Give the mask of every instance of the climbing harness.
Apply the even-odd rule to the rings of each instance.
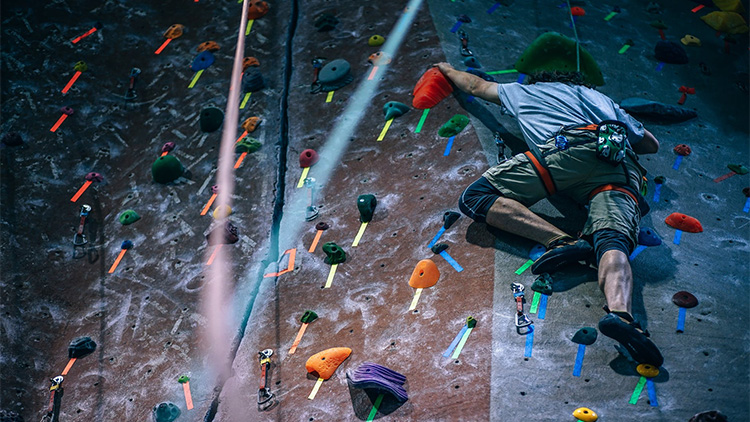
[[[318,209],[314,205],[314,192],[316,179],[312,178],[304,178],[304,185],[309,191],[309,195],[310,201],[309,205],[306,209],[305,217],[306,221],[312,221],[317,217],[319,213]]]
[[[273,403],[272,401],[276,394],[271,393],[268,384],[269,369],[271,364],[271,357],[273,353],[273,349],[265,349],[258,352],[259,356],[259,361],[261,369],[261,373],[260,384],[258,392],[258,406],[260,410],[267,410]]]
[[[81,206],[80,215],[80,220],[79,225],[73,239],[73,243],[74,247],[80,247],[88,243],[88,241],[83,233],[86,219],[88,215],[92,208],[88,205],[85,204]]]
[[[312,60],[312,62],[314,73],[314,79],[311,84],[310,93],[316,93],[320,92],[321,88],[321,84],[319,81],[319,73],[326,59],[321,57],[317,57]]]
[[[124,98],[127,100],[131,100],[136,99],[137,95],[135,91],[135,84],[139,75],[140,75],[141,71],[139,68],[133,67],[130,72],[130,79],[128,89],[126,93]]]
[[[465,31],[459,29],[458,34],[461,42],[460,53],[460,54],[465,57],[473,56],[473,54],[469,48],[468,47],[468,36]]]
[[[522,284],[513,282],[510,285],[516,304],[516,309],[515,322],[516,330],[519,335],[525,335],[533,332],[533,321],[524,313],[523,308],[525,286]]]

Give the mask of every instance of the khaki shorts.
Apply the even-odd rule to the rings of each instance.
[[[612,184],[631,187],[639,193],[645,170],[637,161],[637,156],[632,152],[627,155],[622,165],[612,166],[596,157],[595,131],[571,130],[563,132],[573,146],[563,151],[556,149],[553,139],[539,147],[558,193],[563,193],[581,204],[589,204],[589,215],[583,231],[583,235],[590,235],[599,230],[607,228],[628,235],[636,246],[640,213],[638,206],[629,195],[618,191],[603,191],[589,200],[590,192],[603,185]],[[531,161],[525,154],[520,154],[486,171],[483,176],[505,196],[518,201],[528,207],[548,196],[547,192]]]

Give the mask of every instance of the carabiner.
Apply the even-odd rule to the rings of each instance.
[[[80,219],[79,226],[75,234],[74,233],[73,244],[75,246],[84,246],[87,242],[86,236],[82,233],[84,232],[85,221],[88,215],[92,208],[88,205],[85,204],[81,206],[80,215],[79,213]]]
[[[521,312],[517,312],[515,316],[515,322],[517,333],[521,335],[525,335],[533,332],[533,321],[528,318],[528,316]]]

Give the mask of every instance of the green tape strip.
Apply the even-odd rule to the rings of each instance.
[[[473,328],[468,328],[464,334],[451,357],[453,359],[457,359],[459,356]]]
[[[617,52],[620,54],[624,54],[630,47],[630,45],[626,44]]]
[[[629,404],[635,405],[637,402],[647,381],[645,377],[641,376],[639,380],[629,401]]]
[[[618,14],[616,13],[618,12],[611,12],[611,13],[607,15],[604,19],[605,21],[609,21]]]
[[[519,275],[523,273],[525,271],[532,265],[534,261],[532,260],[528,260],[527,262],[523,264],[520,268],[515,271],[515,274]]]
[[[415,133],[420,133],[423,125],[426,119],[430,109],[425,109],[421,117],[415,130]]]
[[[384,397],[384,394],[379,394],[376,399],[373,405],[373,407],[366,420],[368,422],[369,422],[373,421],[378,411],[378,409],[381,404]]]
[[[532,302],[529,312],[533,314],[533,313],[537,313],[538,308],[541,295],[538,291],[534,291]]]
[[[515,69],[510,69],[506,70],[502,70],[498,71],[487,72],[485,73],[489,75],[504,74],[516,73],[519,72]]]

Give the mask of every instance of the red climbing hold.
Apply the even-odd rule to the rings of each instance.
[[[675,146],[673,150],[676,154],[683,156],[687,156],[691,154],[691,152],[692,152],[690,147],[684,144],[680,144],[676,146]]]
[[[698,299],[692,294],[686,291],[679,291],[673,295],[672,299],[673,303],[679,307],[686,308],[692,308],[698,305]]]
[[[585,11],[583,8],[576,6],[570,9],[571,14],[574,16],[583,16],[585,15]]]
[[[665,220],[666,224],[676,229],[691,233],[698,233],[703,232],[703,228],[700,222],[696,218],[688,216],[684,214],[675,212],[669,215]]]
[[[302,168],[310,167],[316,163],[319,159],[317,152],[311,149],[307,149],[301,152],[299,159],[301,169]]]
[[[418,109],[428,109],[433,107],[453,92],[453,87],[439,69],[435,68],[431,68],[423,74],[415,86],[413,93],[413,106]]]

